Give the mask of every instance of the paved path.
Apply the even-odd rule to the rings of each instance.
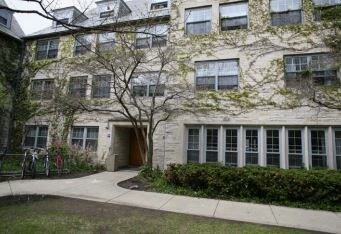
[[[21,180],[5,182],[0,183],[0,196],[27,194],[42,194],[63,196],[88,200],[154,209],[189,214],[218,218],[225,219],[280,226],[335,233],[341,233],[341,213],[337,213],[324,211],[318,211],[257,204],[225,201],[221,200],[194,198],[190,197],[129,190],[117,186],[118,182],[131,178],[137,175],[137,171],[120,171],[118,172],[105,172],[81,178],[74,179],[54,180]]]

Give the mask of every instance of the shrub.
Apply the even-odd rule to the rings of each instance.
[[[193,164],[181,165],[173,164],[169,165],[164,175],[166,180],[169,184],[183,188],[187,188],[196,192],[203,192],[207,197],[229,199],[235,198],[239,199],[263,201],[263,202],[284,204],[289,203],[301,203],[330,206],[341,206],[341,173],[337,171],[327,170],[306,170],[302,169],[288,170],[273,168],[254,167],[234,168],[225,167],[221,165],[203,164]]]
[[[146,166],[142,166],[139,172],[139,175],[144,178],[150,181],[152,181],[156,179],[156,178],[160,178],[162,176],[162,172],[157,167],[156,169],[152,167],[145,165]]]

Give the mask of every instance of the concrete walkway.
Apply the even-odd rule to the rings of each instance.
[[[110,203],[154,209],[159,210],[211,217],[232,220],[279,226],[298,228],[310,230],[334,233],[341,233],[341,213],[337,213],[324,211],[317,211],[276,206],[226,201],[220,200],[195,198],[183,196],[128,190],[117,186],[117,183],[133,177],[137,175],[137,171],[120,171],[118,172],[105,172],[81,178],[74,179],[54,180],[21,180],[5,182],[0,183],[0,196],[27,194],[39,194],[54,195]]]

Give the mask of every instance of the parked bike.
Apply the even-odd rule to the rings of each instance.
[[[47,149],[46,152],[44,159],[44,168],[45,174],[48,178],[50,174],[50,168],[49,153]]]
[[[21,178],[24,179],[27,173],[30,172],[32,178],[35,178],[36,174],[36,168],[38,157],[38,149],[33,149],[33,152],[25,151],[24,156],[23,162],[22,165],[22,173]],[[31,160],[29,160],[29,156],[28,158],[29,153],[31,156]]]

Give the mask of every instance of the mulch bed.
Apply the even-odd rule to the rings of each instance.
[[[125,181],[118,183],[118,186],[128,189],[132,190],[143,191],[149,191],[151,190],[151,186],[150,182],[149,182],[143,178],[138,176],[137,176],[135,177],[134,177]]]

